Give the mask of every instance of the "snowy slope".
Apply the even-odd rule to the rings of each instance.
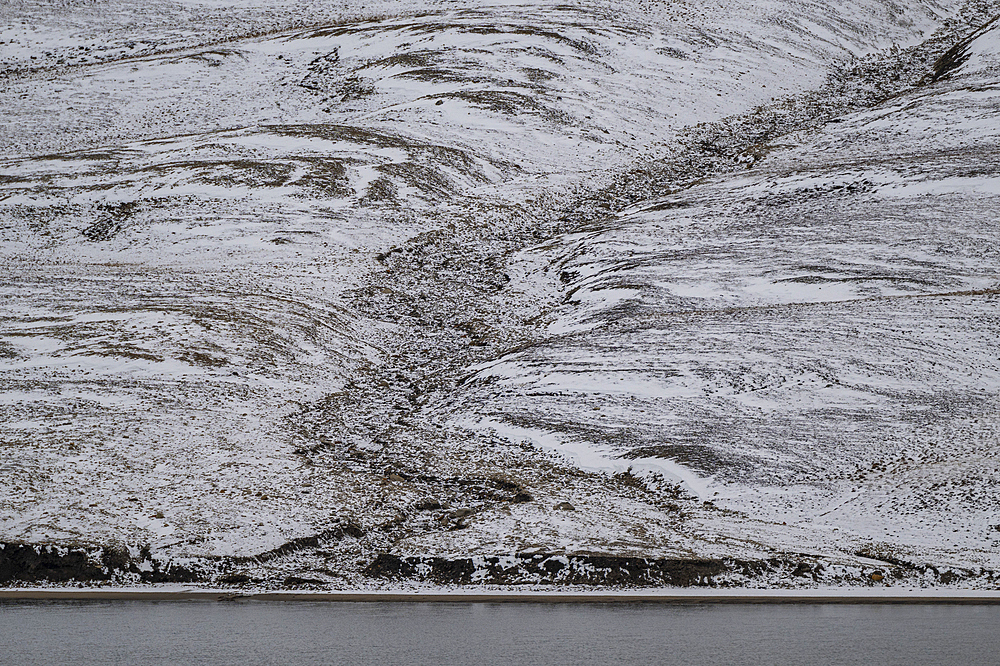
[[[873,109],[794,137],[794,144],[769,146],[766,160],[745,174],[727,175],[630,209],[597,229],[570,235],[530,251],[524,258],[564,277],[566,303],[555,310],[541,341],[478,369],[467,400],[475,409],[465,422],[531,439],[586,462],[611,469],[660,469],[685,484],[689,491],[741,517],[710,519],[701,528],[799,548],[874,549],[888,556],[972,566],[997,566],[998,381],[998,200],[996,27],[970,43],[957,70]]]
[[[750,170],[711,178],[582,225],[565,212],[636,165],[686,160],[693,126],[797,99],[858,55],[920,42],[944,22],[963,30],[958,4],[742,2],[344,6],[166,2],[60,6],[27,2],[3,9],[0,193],[0,323],[0,542],[149,545],[159,557],[249,556],[350,523],[362,533],[274,563],[264,578],[307,569],[324,581],[353,576],[378,552],[460,556],[531,551],[760,558],[795,547],[844,558],[864,547],[942,564],[996,566],[992,536],[997,363],[994,336],[996,186],[993,179],[995,29],[962,46],[961,66],[882,105],[754,147]]]

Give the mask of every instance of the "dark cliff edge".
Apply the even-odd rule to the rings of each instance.
[[[281,585],[232,573],[246,565],[294,555],[299,543],[252,558],[196,558],[180,563],[155,559],[147,548],[36,545],[20,543],[4,543],[0,545],[0,585],[18,586],[71,584],[82,585],[182,583],[235,586],[251,582],[275,589],[366,587],[374,583],[390,584],[409,583],[449,586],[588,586],[618,589],[662,587],[747,587],[806,588],[824,585],[867,586],[915,585],[929,587],[956,585],[995,588],[1000,584],[1000,575],[988,569],[946,569],[903,561],[864,560],[852,563],[833,563],[812,555],[784,554],[765,559],[751,560],[731,558],[649,558],[600,554],[561,554],[525,553],[463,557],[409,556],[381,553],[373,558],[353,583],[343,578],[334,586],[319,580],[290,576]]]
[[[378,579],[420,581],[444,585],[574,585],[620,587],[739,587],[765,584],[781,587],[806,587],[831,584],[866,585],[912,584],[919,580],[931,585],[947,585],[977,581],[992,586],[996,580],[995,572],[984,570],[942,570],[931,565],[913,564],[901,561],[834,565],[808,555],[788,555],[756,560],[725,558],[710,559],[654,558],[590,554],[565,555],[551,554],[525,554],[452,558],[380,554],[364,571],[365,576]]]
[[[132,549],[111,547],[36,545],[20,543],[2,543],[0,547],[0,584],[19,583],[111,582],[127,579],[144,583],[193,582],[201,579],[199,573],[187,567],[154,559],[147,548]]]

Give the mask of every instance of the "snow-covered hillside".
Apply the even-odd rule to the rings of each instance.
[[[212,2],[17,3],[1,9],[0,208],[0,542],[111,550],[190,567],[208,578],[276,584],[359,585],[378,575],[428,576],[405,562],[481,562],[481,582],[503,582],[482,558],[594,556],[781,563],[771,570],[729,567],[734,583],[807,584],[780,573],[798,558],[847,583],[887,565],[932,584],[950,567],[967,577],[999,567],[996,479],[998,446],[997,253],[997,12],[990,3],[727,1],[718,3],[348,4],[334,12],[318,3]]]

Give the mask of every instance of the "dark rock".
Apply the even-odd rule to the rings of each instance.
[[[374,561],[363,571],[364,575],[373,578],[408,578],[413,576],[415,572],[415,567],[405,560],[395,555],[387,554],[383,553],[378,555]]]
[[[282,584],[285,587],[312,586],[321,585],[325,585],[325,581],[316,579],[293,576],[290,576],[285,578]]]
[[[469,584],[475,580],[485,584],[543,584],[637,586],[663,585],[688,586],[704,586],[714,584],[714,577],[741,566],[740,562],[709,559],[656,559],[603,555],[567,555],[521,554],[515,555],[512,563],[509,557],[489,556],[481,558],[403,557],[381,553],[363,572],[367,577],[398,579],[406,578],[429,581],[441,584]]]
[[[93,563],[91,556],[97,554],[97,549],[67,548],[59,548],[52,546],[38,546],[23,544],[3,544],[0,550],[0,584],[14,581],[37,582],[43,581],[58,582],[73,580],[84,581],[109,580],[110,575],[105,569]]]
[[[198,574],[190,569],[154,559],[148,548],[142,548],[137,557],[133,557],[126,549],[96,546],[84,547],[62,547],[50,545],[0,544],[0,582],[21,581],[27,582],[103,581],[111,580],[117,574],[129,574],[144,582],[152,583],[171,582],[192,582],[199,579]]]

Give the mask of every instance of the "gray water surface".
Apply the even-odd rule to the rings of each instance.
[[[1000,606],[757,605],[715,605],[484,603],[158,602],[112,602],[0,602],[0,664],[518,664],[936,664],[1000,664]]]

